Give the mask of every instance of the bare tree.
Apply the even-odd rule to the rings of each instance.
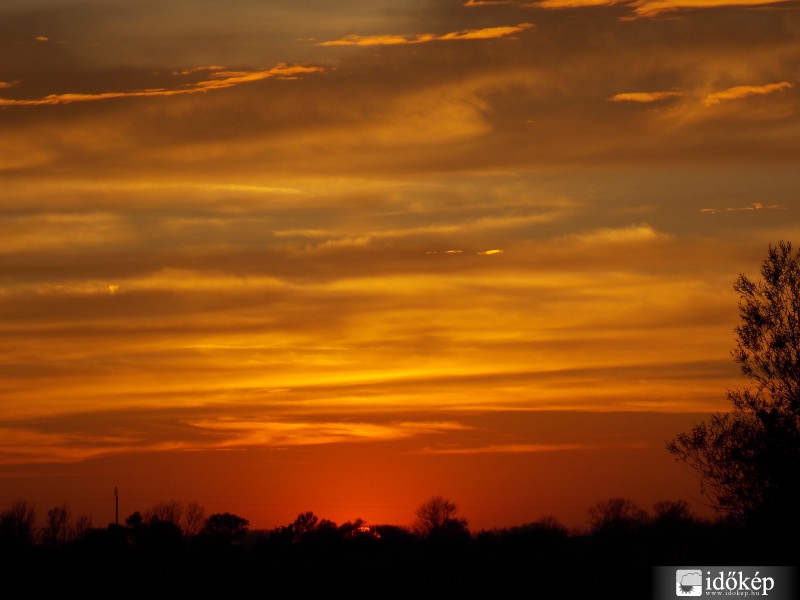
[[[149,523],[160,522],[165,522],[170,523],[180,528],[183,534],[188,537],[196,535],[201,531],[206,520],[204,508],[199,503],[195,502],[184,503],[176,500],[169,500],[171,501],[160,502],[156,504],[144,513],[142,517],[144,521]]]
[[[31,504],[24,500],[16,501],[10,508],[0,513],[0,546],[14,547],[29,546],[34,543],[35,507]]]
[[[155,521],[168,522],[180,527],[183,519],[184,507],[181,502],[174,500],[160,502],[156,504],[147,511],[144,516],[146,521],[155,522]]]
[[[189,502],[185,507],[182,517],[182,527],[185,535],[191,537],[197,535],[201,530],[206,520],[205,516],[205,512],[202,506],[196,502]]]
[[[65,503],[60,506],[54,507],[48,511],[46,524],[43,530],[43,541],[47,544],[56,547],[60,546],[67,542],[71,537],[70,522],[70,512],[68,507]]]
[[[416,518],[413,525],[414,532],[422,538],[455,538],[469,535],[468,525],[466,520],[458,517],[458,510],[455,504],[441,496],[433,496],[419,506],[416,510]]]
[[[675,501],[663,500],[655,503],[653,509],[653,519],[655,523],[667,525],[690,523],[694,522],[696,519],[688,503],[682,500]]]
[[[643,524],[647,521],[647,513],[640,508],[633,501],[623,498],[612,498],[606,501],[601,501],[589,508],[589,522],[592,532],[629,530]]]
[[[87,515],[80,515],[76,520],[73,529],[73,535],[72,533],[74,539],[81,539],[85,537],[93,527],[93,521],[91,517]]]

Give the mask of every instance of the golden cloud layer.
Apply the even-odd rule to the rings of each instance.
[[[789,0],[635,0],[629,4],[637,8],[633,11],[637,16],[646,17],[653,17],[665,12],[690,9],[703,9],[733,7],[766,6],[791,1]]]
[[[523,0],[468,0],[462,5],[466,7],[483,7],[488,6],[509,5],[526,6],[533,7],[538,4],[535,2],[530,2]]]
[[[68,104],[78,102],[90,102],[123,98],[164,97],[194,94],[233,87],[242,84],[274,77],[283,78],[293,78],[299,75],[322,72],[324,68],[318,67],[280,64],[269,69],[261,71],[235,71],[213,70],[211,79],[200,81],[184,87],[170,89],[160,88],[119,92],[85,93],[72,93],[52,94],[39,99],[12,99],[0,98],[0,107],[19,106],[34,106]]]
[[[618,93],[611,97],[610,100],[616,102],[630,102],[645,103],[658,102],[666,99],[680,97],[683,93],[676,91],[661,91],[659,92],[640,92]]]
[[[712,93],[706,96],[702,103],[706,106],[713,106],[725,101],[734,100],[756,95],[766,95],[792,88],[793,84],[787,81],[780,82],[757,86],[758,85],[751,85],[735,86],[719,92]]]
[[[537,2],[537,6],[542,8],[553,9],[579,8],[584,7],[607,6],[612,6],[623,3],[627,3],[628,0],[543,0]]]
[[[482,454],[517,453],[535,453],[548,452],[581,451],[597,450],[600,446],[592,444],[566,443],[544,444],[527,443],[523,444],[502,444],[464,448],[427,448],[420,451],[425,454],[452,454],[459,455]]]
[[[786,210],[786,208],[776,204],[772,205],[765,205],[759,202],[755,202],[748,206],[738,207],[729,207],[720,209],[716,208],[702,208],[698,211],[702,213],[714,214],[722,212],[745,212],[767,210]]]
[[[434,34],[426,33],[409,36],[397,35],[377,35],[369,36],[352,34],[339,39],[321,42],[317,45],[324,46],[384,46],[427,43],[437,41],[447,41],[493,39],[507,37],[534,27],[532,23],[522,23],[512,26],[501,26],[476,29],[470,29],[442,34]]]
[[[621,442],[658,444],[681,425],[677,413],[725,409],[725,391],[740,383],[729,353],[738,312],[731,283],[740,271],[756,271],[769,241],[800,235],[795,212],[797,171],[796,10],[748,10],[752,3],[699,15],[686,3],[647,2],[547,14],[529,35],[528,2],[421,3],[399,14],[380,3],[313,3],[270,20],[250,1],[222,14],[198,7],[189,28],[170,3],[119,5],[130,19],[87,16],[88,4],[66,0],[59,19],[15,5],[0,10],[13,36],[0,36],[3,61],[0,121],[1,236],[0,257],[0,463],[64,462],[63,470],[107,473],[124,459],[152,466],[123,472],[177,485],[190,475],[165,468],[170,459],[195,467],[196,482],[215,485],[209,464],[226,459],[241,466],[243,477],[214,474],[246,486],[268,459],[271,469],[253,495],[266,498],[275,489],[332,492],[357,485],[392,496],[397,474],[440,485],[436,464],[466,485],[479,479],[463,465],[504,473],[510,461],[552,471],[532,493],[560,485],[567,464],[593,469],[612,454],[641,475]],[[357,464],[386,479],[356,478],[320,486],[325,469],[297,476],[297,464],[315,467]],[[368,32],[452,32],[383,36],[342,36],[354,22]],[[688,8],[677,17],[630,23],[619,17],[666,15],[667,6]],[[597,2],[552,0],[538,7],[596,6]],[[260,79],[297,77],[291,85],[258,85]],[[15,486],[35,470],[16,466]],[[625,420],[629,437],[608,435]],[[667,481],[648,461],[645,476]],[[708,206],[731,217],[709,221]],[[51,43],[33,43],[38,32],[49,32]],[[125,96],[159,101],[102,102]],[[519,498],[519,483],[508,483],[509,497]],[[283,63],[261,70],[265,55]]]
[[[260,421],[254,420],[240,421],[228,419],[207,419],[188,422],[192,427],[225,433],[225,440],[214,442],[215,447],[275,446],[280,447],[303,445],[318,445],[323,444],[397,440],[427,433],[441,433],[469,429],[465,425],[455,422],[402,422],[388,423],[350,422],[322,422]]]
[[[759,7],[787,2],[791,0],[541,0],[532,4],[540,8],[553,9],[560,9],[624,5],[632,7],[635,17],[654,17],[665,13],[682,10],[721,8],[732,7]],[[495,4],[500,2],[482,2],[469,2],[464,6],[481,6]],[[523,6],[532,5],[529,3],[518,0],[507,3]]]

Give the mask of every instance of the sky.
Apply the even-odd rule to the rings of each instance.
[[[473,529],[511,526],[553,515],[572,527],[585,523],[588,506],[611,497],[628,497],[647,509],[657,500],[682,499],[707,512],[696,475],[668,454],[664,443],[714,412],[729,410],[725,391],[745,385],[731,356],[739,310],[732,284],[740,272],[756,278],[770,242],[798,240],[800,5],[795,1],[733,0],[224,0],[4,0],[0,13],[0,509],[21,498],[35,503],[41,514],[63,501],[101,526],[113,520],[113,488],[119,486],[121,518],[163,500],[198,501],[211,512],[236,512],[261,529],[285,524],[307,509],[333,521],[410,524],[416,506],[435,493],[453,500]]]

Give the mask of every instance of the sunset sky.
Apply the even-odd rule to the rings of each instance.
[[[335,521],[410,524],[416,505],[435,493],[451,498],[474,529],[514,525],[552,514],[570,526],[584,523],[588,506],[613,496],[629,497],[647,509],[657,500],[683,498],[702,511],[697,477],[667,453],[664,442],[716,410],[727,410],[726,389],[744,385],[730,354],[739,313],[732,283],[740,272],[756,277],[770,241],[799,241],[798,192],[800,157],[800,3],[757,0],[175,0],[3,0],[0,17],[0,509],[21,498],[35,502],[40,514],[63,501],[101,526],[113,520],[113,486],[119,486],[121,518],[163,500],[199,501],[209,512],[234,511],[263,529],[286,523],[306,509]]]

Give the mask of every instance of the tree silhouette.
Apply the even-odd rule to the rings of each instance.
[[[240,543],[247,533],[250,521],[233,513],[214,513],[206,519],[204,526],[199,535],[203,538],[205,542],[220,545],[228,545]]]
[[[319,521],[318,517],[313,512],[310,511],[299,514],[293,523],[294,530],[300,535],[311,532],[315,529]]]
[[[204,508],[197,502],[184,503],[175,500],[157,503],[138,517],[148,523],[161,522],[168,522],[179,527],[183,534],[188,538],[192,537],[200,533],[206,520]],[[138,511],[129,517],[133,518]]]
[[[81,539],[87,535],[93,528],[93,522],[91,517],[87,515],[80,515],[76,520],[71,532],[72,539]]]
[[[184,509],[181,522],[183,530],[185,536],[192,537],[196,535],[202,530],[203,526],[206,521],[205,512],[202,506],[196,502],[189,502]]]
[[[184,548],[184,541],[181,528],[171,521],[154,519],[139,526],[135,533],[135,547],[153,558],[178,555]]]
[[[147,511],[145,515],[145,520],[151,522],[161,521],[165,522],[169,522],[180,527],[184,510],[183,503],[174,500],[164,502],[160,502],[156,504]]]
[[[249,526],[249,521],[246,519],[237,515],[225,512],[227,513],[216,513],[209,516],[202,531],[215,534],[222,534],[233,539],[238,538],[246,534]]]
[[[0,513],[0,547],[4,547],[7,549],[17,549],[32,546],[34,541],[35,509],[33,505],[23,500],[16,502],[6,510]]]
[[[630,531],[647,522],[647,513],[637,506],[633,501],[623,498],[612,498],[606,501],[601,501],[589,508],[589,523],[593,532],[609,532]]]
[[[55,547],[61,546],[69,540],[70,536],[70,527],[69,523],[70,517],[70,513],[67,504],[63,504],[52,508],[47,512],[47,519],[46,524],[43,530],[43,541],[48,545]]]
[[[140,511],[136,511],[125,519],[125,523],[127,527],[132,529],[136,529],[141,526],[144,520],[144,519]]]
[[[716,508],[755,524],[781,523],[781,527],[797,530],[800,501],[800,254],[786,241],[771,246],[761,269],[762,280],[755,282],[740,274],[733,288],[738,292],[741,323],[735,330],[737,341],[732,353],[743,374],[753,384],[748,387],[727,391],[733,408],[729,413],[712,415],[710,422],[697,425],[690,432],[680,434],[667,445],[669,451],[700,474],[702,490]]]
[[[420,537],[428,539],[455,539],[469,537],[469,533],[467,521],[458,517],[458,510],[455,504],[441,496],[434,496],[421,504],[416,510],[416,518],[414,522],[413,529]]]
[[[691,523],[696,520],[688,503],[682,500],[675,501],[663,500],[655,503],[653,509],[653,522],[658,525],[670,526]]]

